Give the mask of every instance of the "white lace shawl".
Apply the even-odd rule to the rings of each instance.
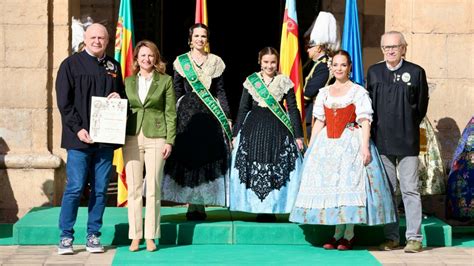
[[[199,68],[192,59],[191,61],[199,79],[205,87],[209,90],[211,85],[212,79],[221,76],[226,67],[223,61],[219,56],[209,53],[207,59],[200,68]],[[182,77],[186,78],[184,72],[177,57],[173,63],[174,68]],[[191,57],[189,53],[187,54]]]
[[[279,75],[275,76],[274,80],[267,86],[268,90],[275,99],[278,103],[288,91],[290,89],[294,87],[293,83],[287,76],[279,74]],[[264,100],[258,94],[255,89],[250,82],[246,79],[243,84],[244,88],[248,90],[249,93],[258,104],[261,107],[268,107]]]

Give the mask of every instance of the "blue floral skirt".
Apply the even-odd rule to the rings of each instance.
[[[360,139],[355,132],[346,131],[340,139],[328,139],[324,129],[317,138],[324,138],[316,141],[309,147],[303,165],[303,178],[300,193],[304,192],[306,196],[305,204],[297,200],[289,218],[293,222],[305,224],[323,224],[327,225],[348,224],[365,224],[372,225],[392,223],[396,221],[395,210],[393,204],[389,182],[379,155],[373,143],[370,143],[370,150],[372,159],[362,172],[349,169],[354,166],[340,167],[343,164],[339,161],[334,164],[342,171],[338,173],[331,174],[319,166],[314,166],[314,160],[323,165],[331,165],[331,162],[324,162],[331,157],[350,156],[346,152],[353,152],[353,158],[356,158],[360,144]],[[332,195],[335,199],[330,203],[331,207],[326,207],[318,208],[310,205],[319,206],[326,204],[320,202],[326,200],[317,192],[321,183],[315,182],[312,180],[303,180],[306,178],[311,179],[316,176],[334,176],[342,178],[336,182],[342,182],[342,179],[348,179],[350,184],[358,183],[355,181],[340,176],[341,173],[346,174],[361,174],[359,181],[364,183],[356,186],[361,192],[358,196],[351,199],[344,199],[347,195],[339,195],[337,191]],[[359,204],[351,204],[350,206],[338,203],[343,202],[355,202],[359,201]],[[323,151],[326,146],[334,145],[337,149],[330,148],[328,151]],[[318,171],[326,171],[320,175]],[[354,165],[355,159],[350,165]],[[310,171],[305,176],[305,172]],[[316,192],[311,195],[312,191]],[[317,149],[313,148],[317,145]]]

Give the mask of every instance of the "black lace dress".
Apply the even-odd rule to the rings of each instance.
[[[293,85],[287,77],[280,75],[269,85],[269,90],[280,103],[284,110],[283,101],[286,100],[291,122],[295,136],[291,134],[287,127],[263,104],[263,100],[258,99],[254,90],[248,88],[249,84],[245,83],[240,105],[237,121],[234,127],[234,138],[237,138],[233,153],[231,175],[230,198],[230,209],[235,210],[258,213],[286,213],[290,212],[299,187],[300,179],[298,172],[301,166],[301,158],[295,142],[295,137],[299,139],[303,136],[302,132],[300,115],[297,108]]]
[[[163,182],[163,199],[177,202],[198,204],[225,205],[226,194],[225,177],[228,170],[230,155],[226,138],[219,122],[196,94],[184,76],[179,64],[175,60],[174,85],[178,101],[177,112],[177,134],[175,144],[170,157],[167,161],[165,167],[165,176]],[[224,89],[224,83],[222,75],[225,65],[219,57],[209,54],[206,62],[201,66],[194,65],[199,77],[208,88],[211,94],[217,99],[225,113],[229,118],[229,108]]]

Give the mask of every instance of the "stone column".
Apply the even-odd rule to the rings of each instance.
[[[58,203],[55,188],[58,172],[62,164],[60,157],[53,154],[54,138],[53,132],[58,132],[54,127],[53,98],[53,87],[55,72],[60,58],[64,58],[68,54],[69,40],[68,22],[69,6],[69,0],[37,0],[33,1],[23,0],[1,0],[0,6],[0,85],[0,222],[10,222],[19,218],[34,206],[51,206]]]

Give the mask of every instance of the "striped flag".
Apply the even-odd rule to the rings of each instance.
[[[283,74],[288,75],[294,84],[294,89],[298,108],[303,122],[305,118],[304,107],[304,102],[302,68],[299,49],[298,30],[298,25],[295,0],[286,0],[284,16],[282,28],[280,52],[280,72]],[[306,124],[302,122],[304,135],[306,141]]]
[[[208,22],[207,5],[207,0],[196,0],[195,22],[196,23],[201,23],[206,25],[207,26],[208,26]]]
[[[207,4],[207,0],[196,0],[195,19],[195,23],[201,23],[207,26],[208,26],[208,21]],[[210,52],[210,47],[208,42],[205,48],[206,53],[207,52]]]
[[[114,58],[120,63],[123,77],[124,79],[132,74],[133,54],[134,39],[133,32],[133,21],[130,0],[122,0],[120,4],[117,26],[115,40],[115,49]],[[126,176],[123,158],[122,149],[119,149],[114,152],[113,165],[115,165],[118,176],[117,206],[122,207],[127,206],[127,202],[128,190],[126,182]]]
[[[362,53],[361,47],[359,26],[358,15],[357,0],[346,0],[346,4],[344,24],[342,42],[342,49],[347,51],[350,55],[352,60],[352,70],[351,79],[360,85],[364,86],[364,73]]]

